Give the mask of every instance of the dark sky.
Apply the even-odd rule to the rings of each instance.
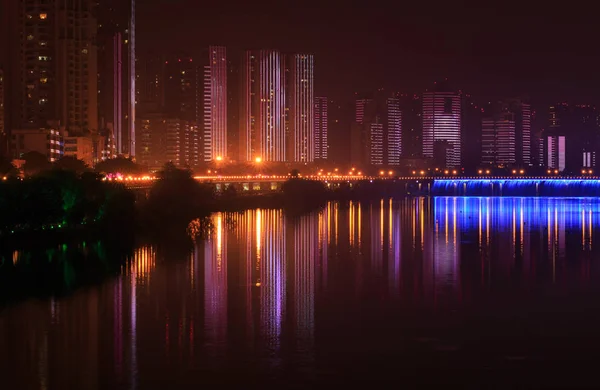
[[[314,1],[190,0],[138,0],[138,46],[161,52],[184,50],[193,53],[210,44],[222,44],[232,48],[275,48],[285,51],[302,51],[315,53],[317,93],[350,100],[353,91],[366,91],[380,87],[407,92],[420,92],[431,85],[434,80],[448,77],[456,87],[486,99],[505,96],[528,95],[539,104],[562,100],[585,103],[600,103],[600,30],[595,9],[580,7],[578,2],[554,2],[522,1],[514,4],[504,1],[491,2],[419,1],[417,5],[402,0],[388,1]]]

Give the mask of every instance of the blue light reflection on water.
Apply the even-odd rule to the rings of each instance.
[[[437,195],[468,196],[538,196],[575,197],[580,196],[593,197],[600,196],[600,180],[588,179],[545,179],[436,179],[432,187],[432,194]]]
[[[558,198],[496,197],[435,197],[434,202],[435,216],[436,222],[447,219],[449,214],[458,219],[459,227],[463,233],[473,229],[478,229],[483,225],[492,225],[495,230],[499,231],[510,230],[515,223],[523,224],[532,227],[545,227],[558,225],[562,228],[582,227],[592,226],[597,222],[600,211],[600,199],[592,198]]]

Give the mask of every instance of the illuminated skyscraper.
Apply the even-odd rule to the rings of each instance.
[[[58,121],[72,134],[84,134],[94,132],[98,129],[97,92],[97,53],[96,34],[97,30],[96,9],[96,2],[91,0],[82,0],[75,2],[52,0],[42,1],[36,0],[6,1],[8,7],[4,10],[9,24],[7,37],[9,70],[5,77],[9,91],[8,100],[10,101],[11,129],[27,129],[47,127],[49,121]]]
[[[326,97],[315,97],[315,112],[314,114],[315,118],[314,133],[315,155],[315,160],[327,160],[328,156],[328,102]]]
[[[0,155],[4,155],[7,151],[6,135],[5,130],[5,124],[4,101],[4,74],[2,69],[0,69]]]
[[[228,116],[227,112],[228,98],[227,75],[227,61],[226,48],[221,46],[210,46],[208,50],[208,64],[204,68],[204,135],[203,139],[204,145],[203,155],[204,161],[222,160],[228,157],[227,148],[228,140],[227,142]]]
[[[116,145],[117,154],[135,157],[135,151],[136,83],[135,18],[135,0],[98,0],[98,38],[99,52],[98,87],[100,128],[112,128]]]
[[[168,59],[165,63],[165,101],[164,112],[168,117],[181,119],[197,125],[201,123],[200,80],[199,67],[192,57],[185,55],[179,55]]]
[[[387,165],[393,166],[400,164],[400,160],[402,153],[402,116],[399,99],[395,98],[388,98],[386,102],[386,109],[387,113],[386,120],[386,137],[385,148]]]
[[[482,150],[481,163],[483,164],[496,166],[501,165],[512,165],[516,164],[516,139],[514,114],[508,113],[504,113],[493,118],[487,118],[482,121]]]
[[[355,122],[358,124],[362,125],[364,121],[366,113],[364,112],[366,111],[368,106],[373,103],[373,99],[358,99],[355,103]]]
[[[549,127],[543,132],[545,165],[549,168],[563,170],[572,173],[580,173],[580,168],[591,168],[595,167],[596,156],[600,148],[600,134],[599,113],[595,107],[588,105],[572,105],[565,103],[550,106]]]
[[[290,57],[289,108],[291,160],[295,162],[313,162],[315,158],[314,125],[315,125],[314,92],[314,59],[313,55],[301,54],[295,54]]]
[[[510,99],[502,102],[502,111],[512,113],[515,124],[515,163],[520,166],[525,167],[532,165],[532,157],[531,148],[532,144],[531,139],[531,130],[532,116],[531,105],[520,99]]]
[[[395,166],[399,164],[402,151],[402,117],[399,99],[395,97],[387,97],[382,90],[378,90],[374,98],[368,98],[358,99],[355,103],[355,123],[351,130],[352,163],[363,166],[368,165],[378,166],[382,165]]]
[[[240,125],[240,161],[254,161],[259,158],[263,161],[285,162],[286,158],[285,121],[285,75],[284,58],[280,52],[271,50],[260,50],[256,51],[248,51],[244,54],[241,72],[242,83]]]
[[[423,94],[423,157],[434,158],[442,163],[449,168],[456,168],[461,166],[461,98],[459,94],[455,92],[447,92],[440,88],[433,92],[427,92]],[[436,153],[433,151],[441,151]]]

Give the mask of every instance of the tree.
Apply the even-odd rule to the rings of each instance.
[[[84,161],[72,156],[64,156],[58,160],[53,164],[54,168],[61,170],[71,171],[76,173],[76,174],[80,175],[89,170],[89,168]]]
[[[1,159],[0,157],[0,176],[17,176],[19,173],[18,169],[13,165],[11,161],[6,158],[2,157]]]
[[[23,154],[22,159],[25,160],[23,167],[24,172],[26,176],[31,176],[43,171],[51,169],[51,164],[48,160],[46,156],[38,152],[34,151],[31,151]]]
[[[212,186],[198,182],[193,176],[191,170],[179,169],[172,163],[167,163],[161,171],[157,173],[158,180],[154,184],[151,189],[144,209],[147,225],[154,233],[179,232],[183,233],[191,220],[195,218],[201,218],[209,215],[214,204],[214,190]]]

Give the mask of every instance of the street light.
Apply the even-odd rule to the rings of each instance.
[[[256,157],[255,160],[256,163],[260,163],[262,162],[262,158],[260,157]]]
[[[222,156],[217,156],[216,159],[216,161],[222,161],[223,160]]]

